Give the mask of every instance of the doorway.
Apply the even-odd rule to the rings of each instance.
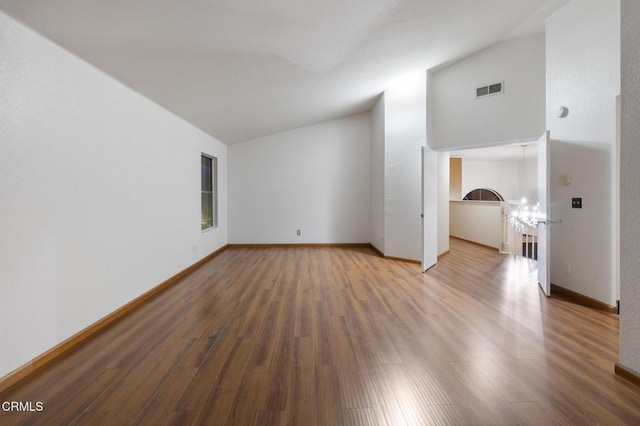
[[[537,259],[537,221],[538,205],[537,142],[513,143],[489,147],[450,151],[450,236],[495,249],[503,253],[518,255],[531,259]]]

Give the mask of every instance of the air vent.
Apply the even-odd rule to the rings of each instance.
[[[493,95],[504,93],[504,81],[480,87],[476,89],[476,98],[480,98]]]

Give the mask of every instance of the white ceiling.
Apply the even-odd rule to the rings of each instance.
[[[404,74],[431,68],[504,39],[527,35],[542,31],[545,18],[570,0],[147,0],[0,0],[1,9],[181,117],[226,143],[234,143],[370,109],[375,99],[391,82]]]
[[[467,161],[519,161],[523,159],[523,153],[526,160],[532,160],[537,158],[537,141],[532,142],[518,143],[474,149],[470,149],[450,152],[450,157],[455,158],[461,158]]]

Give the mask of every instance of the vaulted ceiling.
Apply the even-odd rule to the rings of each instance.
[[[544,30],[544,19],[570,0],[108,0],[0,0],[2,10],[179,116],[224,142],[230,144],[370,109],[377,96],[396,79],[407,73],[431,68],[468,54],[501,40],[532,34]]]

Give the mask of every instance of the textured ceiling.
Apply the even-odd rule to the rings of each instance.
[[[181,117],[226,143],[234,143],[350,114],[368,110],[377,96],[394,80],[406,73],[424,70],[465,55],[503,39],[541,32],[546,18],[569,0],[189,0],[0,0],[1,9]]]

